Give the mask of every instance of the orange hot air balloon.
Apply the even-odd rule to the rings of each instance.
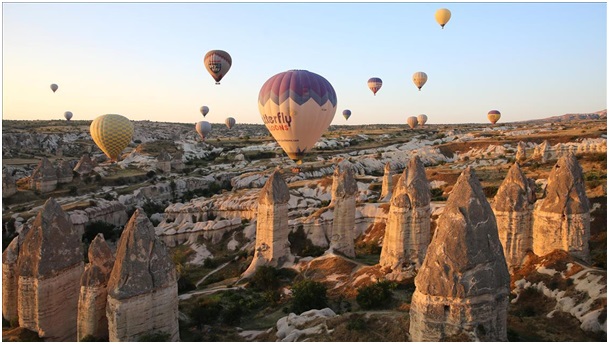
[[[488,120],[493,124],[495,124],[500,119],[501,115],[501,113],[497,110],[491,110],[487,115]]]
[[[204,58],[205,67],[209,73],[214,79],[217,85],[219,85],[222,78],[224,77],[231,67],[232,63],[232,59],[230,55],[226,52],[222,50],[212,50],[207,52]]]

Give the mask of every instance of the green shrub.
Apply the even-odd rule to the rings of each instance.
[[[101,221],[96,221],[89,224],[85,227],[84,232],[82,238],[82,242],[90,243],[95,237],[98,233],[102,233],[106,241],[112,240],[113,241],[117,240],[120,236],[120,233],[114,225]]]
[[[304,232],[304,228],[301,224],[295,232],[290,232],[288,235],[288,239],[290,243],[290,248],[292,253],[298,256],[305,257],[311,256],[312,257],[317,257],[323,255],[325,249],[321,247],[314,245],[310,239],[308,239],[306,233]]]
[[[431,201],[445,201],[447,197],[443,197],[443,190],[440,188],[434,188],[430,190],[432,198],[431,197]]]
[[[388,281],[380,281],[376,283],[359,288],[357,289],[358,293],[356,297],[356,300],[361,307],[366,310],[373,309],[377,309],[386,307],[390,302],[392,298],[392,294],[391,290],[395,288],[395,284]]]
[[[138,340],[140,342],[165,342],[169,341],[170,337],[170,334],[165,332],[159,331],[158,332],[154,332],[140,336]]]
[[[252,277],[248,286],[255,290],[264,291],[269,291],[279,289],[280,283],[278,276],[278,271],[276,268],[269,266],[261,266],[256,269],[256,271]]]
[[[108,342],[108,338],[104,338],[96,337],[90,334],[89,334],[79,340],[79,342]]]
[[[322,309],[327,307],[327,302],[326,287],[321,283],[310,280],[303,280],[293,285],[292,291],[293,293],[293,300],[292,311],[297,314],[301,314],[301,313],[311,309]]]
[[[363,331],[367,330],[367,325],[365,321],[362,317],[357,317],[353,316],[348,320],[347,325],[347,329],[351,331]]]

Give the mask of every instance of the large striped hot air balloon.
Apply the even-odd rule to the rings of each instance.
[[[132,122],[126,117],[116,114],[105,114],[94,119],[90,126],[90,133],[97,146],[112,160],[117,161],[120,154],[125,147],[130,143],[133,136],[134,130]]]
[[[489,121],[493,124],[494,124],[500,119],[501,115],[501,113],[497,110],[492,110],[488,112],[487,117]]]
[[[58,85],[56,84],[51,84],[50,87],[53,92],[54,94],[58,88]]]
[[[351,115],[351,111],[347,109],[345,109],[342,114],[343,114],[344,117],[347,121]]]
[[[413,129],[418,126],[418,121],[417,117],[413,116],[407,118],[407,124],[411,127],[409,128]]]
[[[196,122],[195,128],[197,132],[200,136],[204,142],[206,138],[211,131],[211,125],[209,122],[205,121],[201,121],[197,123]]]
[[[232,129],[232,127],[236,124],[236,120],[232,117],[228,117],[227,119],[226,117],[225,123],[228,129]]]
[[[427,122],[428,118],[425,114],[421,114],[417,116],[418,123],[419,125],[423,125]]]
[[[212,50],[207,52],[204,58],[205,67],[210,74],[215,80],[217,85],[220,85],[220,80],[224,77],[231,67],[232,63],[232,59],[230,55],[226,52],[222,50]]]
[[[437,10],[435,14],[435,18],[437,22],[441,25],[442,29],[443,29],[446,24],[447,24],[451,17],[451,11],[445,8],[440,8],[442,9]]]
[[[375,96],[382,86],[382,81],[381,79],[377,77],[372,77],[374,78],[370,78],[367,83],[369,85],[368,86]]]
[[[336,112],[337,98],[334,88],[326,79],[319,75],[305,70],[290,70],[273,76],[264,83],[259,93],[258,106],[263,122],[276,140],[290,158],[300,164],[305,155],[314,145],[331,123]]]
[[[206,106],[202,106],[200,109],[200,111],[204,117],[208,114],[209,110],[210,109]]]
[[[419,91],[420,91],[423,86],[426,82],[428,78],[426,73],[422,72],[417,72],[413,74],[413,80],[414,84],[418,87]]]

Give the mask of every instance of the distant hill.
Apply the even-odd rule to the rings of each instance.
[[[528,121],[526,122],[560,122],[577,121],[599,119],[607,119],[607,109],[591,113],[567,114],[540,119]]]

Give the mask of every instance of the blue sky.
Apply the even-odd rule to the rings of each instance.
[[[227,116],[235,117],[238,123],[262,123],[257,106],[258,92],[265,81],[275,74],[291,69],[305,69],[323,76],[334,86],[339,101],[333,124],[405,123],[407,117],[423,113],[428,115],[430,123],[486,122],[486,113],[493,108],[502,112],[501,123],[578,112],[593,112],[607,108],[607,3],[178,3],[3,3],[3,119],[62,119],[64,111],[72,111],[75,119],[92,119],[105,113],[119,113],[133,120],[144,120],[193,123],[204,119],[198,108],[208,105],[211,111],[204,120],[221,124]],[[233,65],[218,87],[203,66],[203,56],[211,49],[221,49],[231,53]],[[434,12],[443,7],[450,8],[453,16],[443,31],[435,21]],[[430,78],[420,93],[411,81],[412,73],[425,71]],[[384,85],[375,97],[365,83],[371,77],[381,77]],[[348,122],[340,115],[345,108],[353,112]],[[57,82],[59,89],[54,95],[48,86]]]

